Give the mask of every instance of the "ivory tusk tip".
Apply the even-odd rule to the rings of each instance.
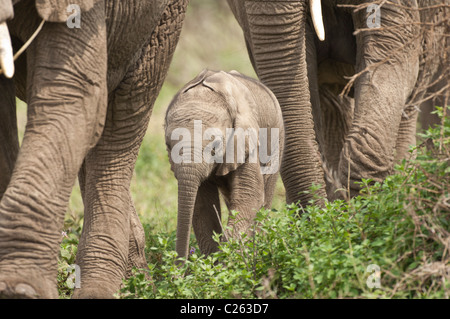
[[[7,67],[3,68],[2,66],[3,73],[5,77],[10,79],[14,76],[15,70],[14,71],[14,66],[13,66],[9,68]]]
[[[322,34],[318,33],[317,35],[320,41],[323,41],[321,42],[325,41],[325,34],[324,33]]]

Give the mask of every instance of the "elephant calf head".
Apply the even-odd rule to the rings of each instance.
[[[174,98],[167,110],[165,122],[165,138],[172,170],[178,181],[178,201],[177,252],[180,257],[187,257],[190,229],[192,224],[201,251],[206,254],[217,250],[217,244],[212,238],[214,232],[221,234],[219,190],[222,194],[229,209],[240,212],[238,219],[229,222],[233,237],[243,231],[247,231],[257,211],[263,206],[270,207],[284,146],[284,131],[282,115],[278,102],[270,90],[261,83],[234,71],[228,73],[205,70],[181,89]]]

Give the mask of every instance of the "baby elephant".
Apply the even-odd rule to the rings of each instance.
[[[194,230],[201,252],[207,255],[218,250],[218,245],[213,239],[213,232],[221,234],[219,189],[229,210],[234,210],[240,212],[235,219],[230,219],[228,224],[232,232],[226,236],[238,236],[240,232],[250,232],[252,223],[257,211],[262,207],[270,208],[284,146],[284,129],[281,111],[278,103],[272,92],[260,82],[234,71],[228,73],[205,70],[177,93],[168,108],[165,120],[165,138],[172,170],[178,181],[178,213],[176,251],[180,257],[187,258],[191,224]]]

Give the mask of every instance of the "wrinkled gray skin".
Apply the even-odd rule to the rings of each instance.
[[[450,75],[447,74],[447,77],[439,81],[428,90],[428,96],[426,96],[427,100],[420,105],[419,122],[423,131],[435,125],[441,124],[441,119],[437,115],[432,113],[436,110],[436,106],[444,107],[445,102],[445,98],[450,99],[450,81],[448,78]],[[437,70],[443,70],[443,72],[448,72],[450,67],[441,65]],[[438,76],[442,75],[438,73]],[[434,83],[435,81],[431,82]]]
[[[30,36],[43,18],[47,21],[36,39],[16,63],[16,73],[12,81],[0,76],[0,192],[2,196],[0,206],[0,296],[5,297],[26,297],[57,298],[56,280],[58,255],[63,221],[71,191],[78,174],[85,210],[83,232],[79,243],[76,263],[81,269],[81,289],[75,289],[74,297],[111,298],[132,267],[146,268],[144,252],[145,239],[143,230],[132,202],[129,186],[139,148],[147,127],[153,104],[161,87],[178,40],[188,0],[138,1],[75,1],[23,0],[14,5],[14,19],[8,21],[14,49],[18,49]],[[15,110],[15,95],[28,103],[28,117],[23,143],[19,152]],[[66,10],[68,3],[81,3],[81,28],[68,28],[66,21],[69,14]],[[0,12],[4,12],[5,0],[0,0]]]
[[[229,5],[242,28],[251,60],[259,79],[273,91],[281,106],[285,123],[286,145],[284,160],[281,167],[281,174],[286,190],[288,202],[307,203],[311,195],[302,193],[314,183],[325,185],[322,157],[329,172],[326,186],[319,190],[317,194],[333,199],[344,195],[335,192],[335,185],[349,187],[352,196],[358,193],[360,187],[355,183],[366,177],[381,182],[392,170],[395,162],[408,156],[408,146],[415,143],[415,130],[418,111],[413,107],[406,108],[419,85],[429,83],[439,63],[422,63],[423,39],[420,35],[420,22],[432,22],[436,13],[442,20],[443,10],[416,10],[430,4],[439,4],[443,1],[407,0],[394,0],[399,6],[386,3],[381,8],[381,28],[353,34],[356,29],[368,29],[367,21],[372,12],[367,12],[365,8],[356,12],[349,8],[337,7],[338,3],[359,5],[376,1],[322,0],[322,7],[326,38],[324,42],[320,42],[315,34],[309,14],[308,1],[228,0]],[[343,76],[351,76],[386,59],[395,52],[395,56],[359,76],[348,96],[341,98],[339,94],[349,80]],[[431,47],[435,44],[438,51],[443,49],[429,37],[426,43]],[[442,25],[437,31],[443,33]]]
[[[228,209],[240,212],[236,219],[229,219],[228,225],[232,229],[226,236],[239,236],[240,232],[251,232],[251,225],[257,211],[262,207],[270,208],[283,152],[284,140],[283,121],[278,102],[270,90],[259,82],[234,71],[229,73],[209,71],[205,70],[189,83],[175,96],[166,113],[165,134],[171,167],[178,182],[178,216],[176,250],[179,256],[185,258],[188,254],[190,230],[192,225],[202,254],[208,254],[218,250],[217,244],[213,239],[213,232],[221,234],[219,190],[224,197]],[[250,158],[252,150],[259,151],[252,147],[249,141],[245,141],[245,147],[234,139],[234,159],[226,161],[229,140],[226,136],[226,129],[255,129],[257,133],[260,128],[279,128],[278,151],[278,163],[274,161],[264,164],[257,155],[254,161]],[[201,120],[203,133],[210,128],[219,129],[223,137],[223,154],[222,161],[205,161],[203,153],[218,155],[219,147],[215,146],[213,151],[207,146],[217,137],[204,138],[200,148],[194,149],[200,157],[201,161],[194,162],[195,156],[191,156],[191,163],[177,161],[173,156],[184,152],[175,145],[183,145],[194,148],[194,120]],[[172,135],[179,128],[189,129],[191,140]],[[262,173],[263,165],[276,165],[271,174]],[[237,157],[239,148],[245,155],[245,163],[239,163]],[[268,155],[275,154],[276,150],[268,147]],[[270,135],[266,143],[271,143]]]

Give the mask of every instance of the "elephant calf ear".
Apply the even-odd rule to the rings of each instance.
[[[39,14],[45,21],[54,22],[66,22],[68,18],[73,12],[73,10],[68,9],[69,5],[79,5],[81,12],[89,11],[94,5],[97,0],[36,0],[36,7]]]
[[[238,142],[237,136],[235,134],[226,137],[224,148],[224,162],[217,167],[216,175],[221,176],[226,175],[235,170],[241,165],[249,160],[250,154],[254,156],[253,152],[257,150],[259,142],[257,135],[257,131],[259,127],[253,111],[259,107],[255,104],[254,95],[245,84],[237,79],[235,76],[240,74],[236,72],[228,73],[222,71],[216,72],[209,76],[203,81],[203,85],[207,86],[216,92],[221,93],[227,103],[228,110],[231,117],[233,128],[236,130],[241,129],[241,133],[251,135]],[[231,149],[230,143],[234,144],[232,148],[234,150],[233,159],[228,162],[229,157],[226,151]],[[245,158],[239,158],[240,162],[238,162],[238,154],[244,154]],[[252,146],[250,149],[250,138],[252,141]]]

